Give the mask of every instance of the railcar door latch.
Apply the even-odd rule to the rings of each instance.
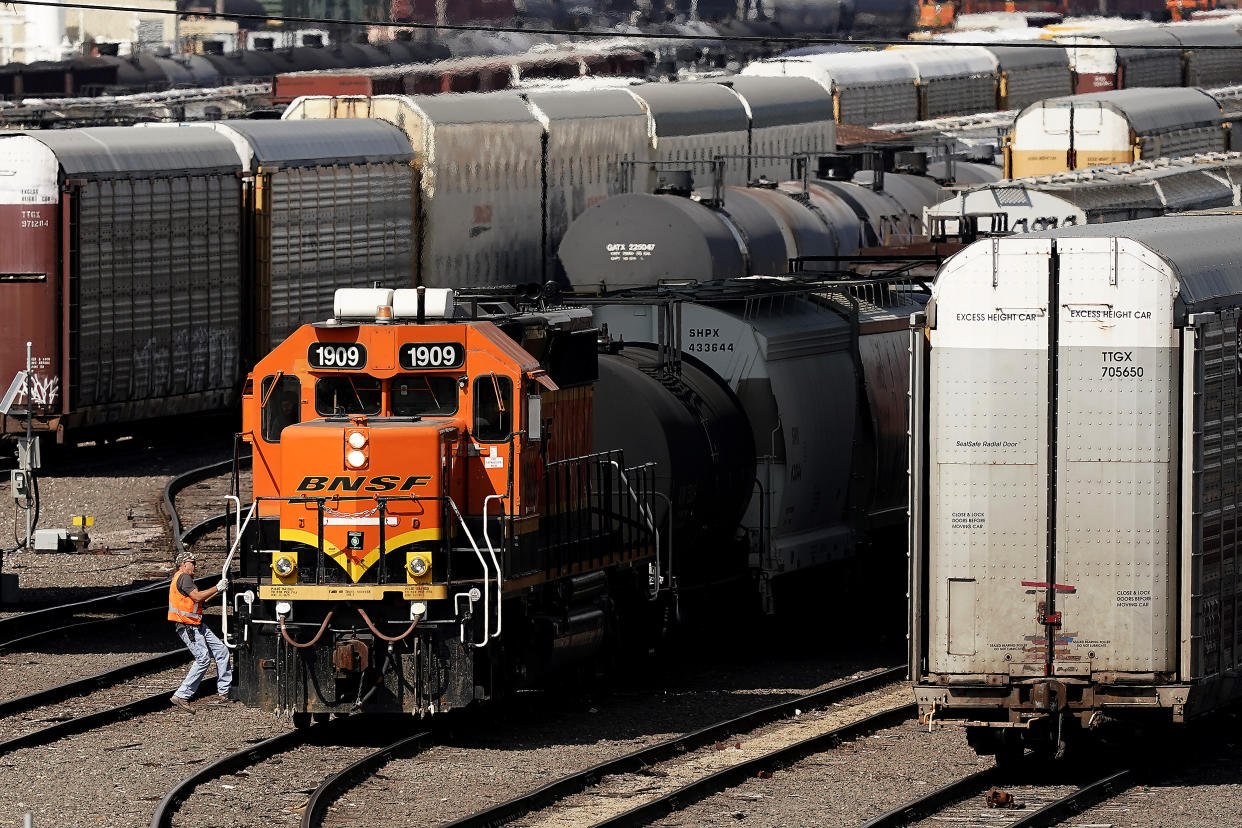
[[[1041,620],[1041,624],[1050,625],[1058,629],[1062,626],[1062,614],[1059,610],[1053,613],[1044,615]]]

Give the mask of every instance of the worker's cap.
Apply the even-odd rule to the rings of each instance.
[[[196,556],[191,552],[187,550],[183,550],[176,554],[174,560],[175,566],[179,567],[186,562],[196,560]]]

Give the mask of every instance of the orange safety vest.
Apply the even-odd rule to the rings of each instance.
[[[168,620],[193,625],[200,625],[202,620],[201,605],[193,600],[188,596],[183,595],[177,588],[177,581],[182,573],[178,572],[173,578],[170,584],[169,597]]]

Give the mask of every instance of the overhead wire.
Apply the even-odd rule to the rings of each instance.
[[[1016,46],[1037,48],[1136,49],[1159,51],[1184,51],[1189,48],[1206,51],[1239,50],[1238,46],[1226,44],[1138,44],[1082,43],[1066,44],[1054,41],[1007,42],[1003,41],[915,41],[895,38],[858,38],[835,36],[797,35],[742,35],[656,32],[629,32],[584,30],[477,23],[452,24],[359,20],[306,16],[269,15],[223,12],[192,12],[181,10],[79,2],[59,2],[55,0],[2,0],[3,5],[49,7],[142,14],[159,14],[193,18],[259,21],[324,26],[375,27],[427,31],[504,33],[593,39],[689,41],[714,41],[734,43],[783,44],[798,46],[869,46],[930,45],[946,47],[995,47]],[[1095,35],[1085,32],[1081,34],[1065,33],[1066,37],[1091,37]]]

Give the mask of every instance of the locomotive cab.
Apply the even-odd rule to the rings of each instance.
[[[499,313],[456,307],[452,290],[338,290],[333,319],[301,328],[256,365],[243,392],[243,440],[253,447],[252,500],[239,517],[237,552],[242,566],[228,599],[224,632],[237,657],[237,696],[249,705],[294,714],[295,721],[364,709],[433,713],[491,696],[513,676],[532,674],[567,652],[592,653],[603,640],[603,613],[619,579],[640,592],[657,576],[642,569],[657,546],[643,481],[649,469],[626,469],[618,453],[592,454],[589,423],[596,364],[595,333],[585,310],[522,314],[498,303]],[[586,588],[585,581],[603,579],[612,589]],[[503,640],[507,606],[514,618]]]

